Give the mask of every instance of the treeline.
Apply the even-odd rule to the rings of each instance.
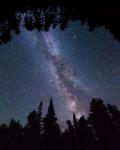
[[[13,119],[9,122],[9,125],[3,124],[0,125],[0,149],[3,150],[9,150],[7,149],[14,150],[38,150],[36,149],[45,150],[120,150],[120,112],[117,108],[116,106],[108,104],[109,105],[105,105],[101,99],[92,99],[90,106],[89,114],[87,118],[83,116],[78,119],[77,119],[75,114],[73,112],[73,118],[72,122],[71,120],[66,121],[67,125],[67,127],[64,131],[60,129],[55,112],[52,98],[51,98],[47,113],[43,118],[42,111],[42,101],[37,109],[38,110],[33,110],[28,116],[26,125],[23,127],[20,123],[20,121],[17,121]]]
[[[109,1],[97,0],[98,1],[90,0],[80,0],[82,1],[72,0],[68,1],[62,0],[8,0],[4,0],[0,2],[0,44],[6,43],[11,40],[11,39],[15,32],[15,34],[19,34],[20,32],[20,27],[23,26],[28,30],[32,30],[36,29],[39,31],[43,30],[48,31],[50,27],[56,28],[54,27],[59,26],[61,30],[63,30],[68,26],[68,22],[71,21],[81,21],[82,24],[86,23],[88,26],[90,31],[93,31],[95,28],[103,26],[107,29],[113,34],[116,39],[120,40],[120,19],[119,21],[120,15],[120,6],[119,2],[111,1],[107,2]]]

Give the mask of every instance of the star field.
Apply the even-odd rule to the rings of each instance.
[[[15,37],[12,41],[6,45],[1,45],[0,48],[0,121],[7,122],[13,117],[20,120],[24,124],[27,114],[38,106],[40,100],[43,100],[44,106],[44,114],[47,108],[50,97],[53,96],[54,101],[57,114],[61,123],[72,116],[72,111],[76,111],[76,113],[87,114],[87,110],[91,97],[98,97],[102,98],[107,102],[115,104],[119,107],[120,105],[119,101],[120,93],[119,91],[120,87],[120,42],[116,41],[108,31],[103,28],[99,28],[92,32],[88,31],[87,25],[81,26],[79,22],[75,22],[69,24],[68,28],[63,31],[61,31],[57,28],[54,30],[51,29],[48,33],[40,33],[36,31],[29,32],[22,28],[22,32],[19,37]]]

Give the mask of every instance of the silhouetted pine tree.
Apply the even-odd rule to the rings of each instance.
[[[99,99],[93,99],[90,105],[90,113],[88,118],[89,122],[93,127],[95,131],[96,135],[96,137],[98,140],[98,149],[110,149],[111,145],[110,143],[112,142],[114,133],[113,129],[114,129],[110,114],[109,113],[107,107],[103,102],[103,100]]]
[[[112,122],[113,127],[112,125],[113,129],[112,127],[111,141],[109,145],[110,145],[111,150],[113,149],[117,149],[116,150],[120,148],[120,112],[114,104],[113,106],[110,104],[107,105],[111,118]]]
[[[58,147],[60,136],[60,132],[61,134],[60,128],[57,122],[57,119],[54,108],[52,97],[51,98],[50,103],[48,107],[48,111],[44,119],[44,131],[43,135],[44,141],[44,148],[47,149],[51,149],[49,148],[53,149],[60,148]]]
[[[42,110],[43,105],[42,101],[41,101],[37,109],[38,121],[39,134],[41,135],[43,131],[43,123]]]
[[[1,149],[5,150],[3,149],[8,150],[6,149],[10,148],[10,144],[8,134],[9,136],[9,129],[7,125],[6,124],[2,124],[0,127],[0,149]]]
[[[29,149],[36,149],[38,147],[39,135],[39,121],[37,112],[34,110],[28,115],[28,121],[26,127],[24,129],[25,135],[26,149],[27,147],[28,145],[29,147]]]
[[[115,125],[120,128],[120,112],[117,107],[117,106],[109,104],[107,106],[112,119]]]
[[[16,121],[13,119],[12,118],[9,124],[9,135],[8,136],[11,149],[20,149],[21,147],[22,142],[23,134],[22,126],[19,121]]]
[[[43,142],[42,138],[43,128],[43,121],[42,112],[42,108],[43,104],[42,101],[41,101],[37,109],[38,125],[38,134],[37,143],[38,145],[37,146],[42,148],[42,144]]]
[[[73,122],[74,128],[77,128],[78,121],[74,112],[73,113]]]
[[[92,148],[93,148],[94,137],[93,132],[91,126],[89,126],[87,119],[86,120],[84,116],[82,116],[78,121],[76,129],[76,139],[77,143],[76,141],[77,149],[84,150],[88,150]]]
[[[75,148],[75,130],[73,125],[71,121],[69,120],[67,121],[66,122],[68,127],[66,131],[65,129],[65,131],[62,135],[62,141],[64,149],[74,150]]]

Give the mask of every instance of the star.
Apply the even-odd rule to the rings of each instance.
[[[54,80],[50,79],[50,83],[53,83],[53,81]]]
[[[77,35],[74,35],[73,38],[76,39],[77,37]]]
[[[9,76],[9,74],[6,74],[7,79]]]

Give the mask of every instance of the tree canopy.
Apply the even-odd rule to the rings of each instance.
[[[68,22],[71,20],[72,21],[76,21],[80,20],[82,24],[86,23],[89,27],[89,31],[93,31],[94,29],[98,27],[103,26],[111,32],[116,39],[120,40],[120,19],[119,21],[120,15],[120,4],[114,1],[100,1],[102,0],[95,1],[91,0],[91,1],[84,0],[78,1],[77,0],[73,1],[73,0],[68,2],[63,0],[40,0],[42,1],[36,0],[24,0],[26,1],[20,0],[11,0],[9,1],[5,0],[1,2],[0,7],[0,44],[5,43],[6,43],[11,40],[11,39],[15,32],[15,34],[19,34],[20,32],[20,26],[24,26],[27,30],[30,30],[37,29],[38,31],[43,30],[48,31],[51,26],[54,28],[58,25],[62,31],[63,30],[68,26]]]

